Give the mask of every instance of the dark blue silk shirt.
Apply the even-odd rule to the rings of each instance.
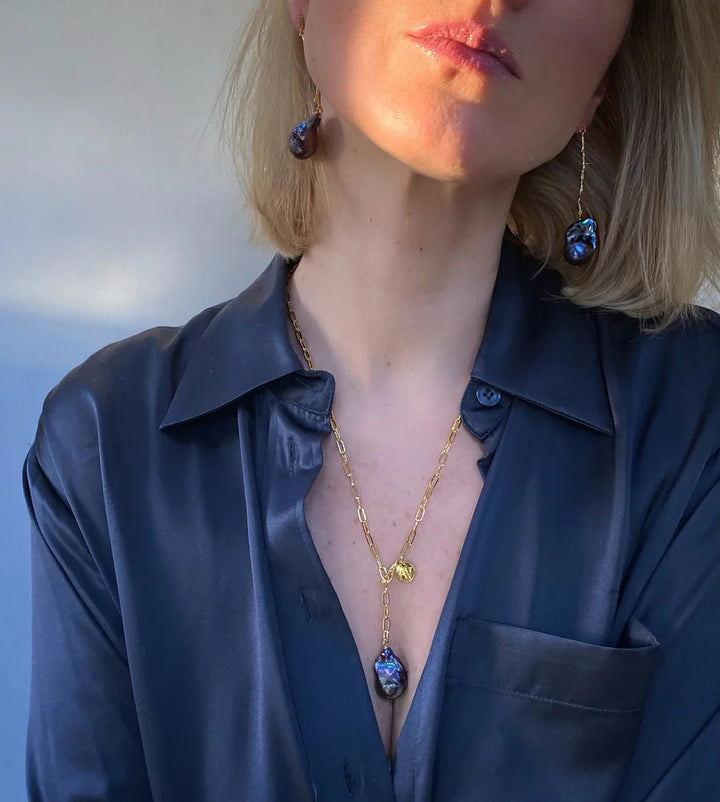
[[[720,317],[709,311],[700,321],[650,335],[622,313],[584,310],[559,297],[560,279],[505,240],[483,341],[460,404],[463,422],[488,451],[477,465],[485,480],[425,667],[400,738],[394,766],[386,759],[353,636],[306,527],[304,499],[319,470],[335,384],[328,372],[303,370],[288,337],[284,292],[288,263],[278,255],[255,283],[233,300],[205,310],[181,327],[150,330],[108,346],[71,372],[48,396],[25,464],[24,486],[32,523],[33,647],[27,770],[30,801],[205,802],[566,802],[715,802],[718,797],[718,590],[720,391]]]

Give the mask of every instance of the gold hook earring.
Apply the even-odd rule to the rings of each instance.
[[[587,126],[581,128],[581,164],[580,181],[577,205],[577,220],[567,228],[565,238],[564,257],[567,262],[575,266],[582,266],[591,258],[597,247],[597,222],[591,217],[583,217],[581,198],[584,187],[586,164],[585,137]]]
[[[294,157],[301,160],[309,158],[316,152],[318,144],[318,131],[323,113],[320,92],[313,83],[313,101],[315,108],[314,113],[294,127],[289,134],[288,141],[289,150]],[[305,41],[305,22],[304,17],[300,15],[298,33],[304,47]]]

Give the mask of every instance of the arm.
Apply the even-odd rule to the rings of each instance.
[[[649,689],[636,749],[617,802],[715,802],[720,796],[718,705],[718,670],[720,663],[718,553],[720,534],[720,459],[717,451],[707,463],[674,536],[643,592],[636,607],[636,615],[653,632],[660,644],[655,672]]]
[[[69,458],[61,456],[53,459],[41,418],[38,435],[24,462],[23,485],[31,520],[32,624],[32,673],[26,759],[27,790],[29,802],[92,800],[151,802],[152,798],[145,764],[126,655],[119,606],[105,575],[100,571],[77,518],[81,505],[75,493],[72,502],[63,489],[70,473]],[[74,475],[71,480],[80,486],[86,477]],[[73,441],[73,453],[82,452],[83,445]]]

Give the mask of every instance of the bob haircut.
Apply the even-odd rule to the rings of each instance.
[[[587,167],[582,205],[598,221],[599,247],[590,264],[582,268],[571,267],[563,261],[564,230],[576,217],[580,159],[580,140],[575,135],[557,156],[520,177],[507,225],[534,257],[562,273],[565,296],[580,306],[611,308],[663,328],[675,320],[695,317],[699,310],[691,305],[699,291],[720,291],[720,4],[715,0],[635,0],[629,27],[608,72],[607,90],[586,133]],[[236,173],[253,217],[254,240],[270,244],[286,257],[299,257],[310,243],[313,219],[326,208],[323,178],[322,137],[314,159],[294,160],[286,144],[290,129],[312,113],[313,84],[305,64],[300,38],[292,25],[285,0],[258,0],[243,28],[218,98],[222,112],[222,129],[231,146]]]

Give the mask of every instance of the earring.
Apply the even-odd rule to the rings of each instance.
[[[585,138],[586,127],[582,127],[581,132],[581,156],[582,160],[579,192],[577,206],[578,219],[567,228],[565,238],[564,258],[569,263],[576,266],[584,265],[591,258],[597,247],[597,223],[592,217],[583,218],[581,199],[583,190],[586,164],[585,153]]]
[[[294,157],[301,160],[309,158],[315,153],[318,143],[318,129],[320,125],[323,110],[320,101],[320,93],[315,86],[313,100],[315,111],[311,116],[301,122],[292,129],[288,138],[289,150]],[[305,25],[304,18],[300,15],[298,34],[304,46],[304,33]]]

